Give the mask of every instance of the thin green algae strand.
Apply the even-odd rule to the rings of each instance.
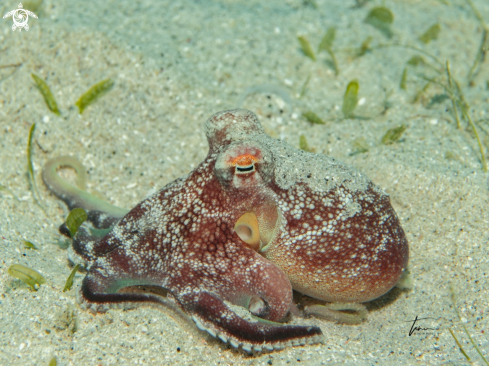
[[[13,264],[8,269],[8,273],[12,276],[16,278],[21,280],[31,287],[35,291],[37,291],[41,284],[47,283],[45,279],[41,274],[34,270],[25,266],[18,264]]]
[[[427,44],[432,41],[437,39],[439,35],[441,29],[439,24],[438,23],[433,25],[424,32],[419,38],[420,41],[426,44]]]
[[[317,124],[325,124],[325,123],[317,114],[312,111],[308,111],[302,114],[302,116],[307,119],[310,123]]]
[[[388,145],[388,144],[392,144],[398,141],[404,132],[407,128],[407,125],[402,125],[395,128],[389,129],[385,134],[382,139],[382,143]]]
[[[80,266],[80,264],[76,264],[66,281],[63,291],[64,292],[71,290],[71,289],[73,285],[75,275],[77,271]]]
[[[370,44],[373,39],[373,37],[372,36],[368,36],[362,43],[358,50],[357,49],[356,56],[359,57],[360,57],[364,55],[369,51],[370,51]]]
[[[305,55],[314,61],[316,61],[316,57],[311,45],[310,44],[308,40],[305,36],[298,36],[297,38],[301,46],[302,50],[304,54]]]
[[[86,181],[86,172],[84,166],[77,160],[68,156],[62,156],[50,160],[43,166],[42,176],[45,184],[55,195],[66,203],[71,208],[79,207],[91,212],[91,210],[104,212],[113,217],[118,218],[122,218],[129,210],[116,206],[104,201],[93,195],[85,191]],[[77,174],[77,188],[63,179],[57,174],[57,170],[63,167],[73,168]]]
[[[38,76],[34,74],[30,74],[36,83],[37,86],[44,99],[46,104],[50,110],[54,113],[60,116],[60,112],[58,108],[57,103],[50,89],[44,80]]]
[[[34,193],[34,197],[40,206],[44,209],[41,198],[38,191],[37,186],[35,179],[34,170],[32,160],[32,142],[33,136],[35,131],[36,123],[33,123],[29,131],[28,141],[27,148],[27,152],[26,150],[27,156],[28,174]]]
[[[391,26],[394,20],[394,16],[392,12],[388,8],[384,7],[374,7],[369,13],[365,19],[365,23],[369,24],[377,29],[383,33],[386,37],[391,38],[392,34]]]
[[[301,134],[300,137],[299,142],[299,146],[301,150],[308,152],[312,152],[312,151],[307,142],[305,135]]]
[[[110,90],[114,84],[114,81],[111,79],[105,79],[94,85],[87,91],[81,96],[75,104],[79,109],[79,113],[82,114],[85,109]]]
[[[87,219],[87,214],[85,210],[81,208],[76,208],[71,211],[66,220],[66,225],[68,228],[70,232],[72,238],[75,238],[74,237],[77,232],[79,228]]]
[[[352,80],[348,85],[345,91],[343,102],[342,111],[345,118],[350,118],[354,117],[353,112],[356,107],[358,102],[358,98],[359,84],[357,80]]]
[[[400,89],[406,90],[407,88],[407,81],[408,69],[406,68],[404,68],[401,78],[400,85],[399,84]]]
[[[322,39],[318,48],[318,53],[319,53],[324,50],[325,51],[329,53],[333,66],[336,75],[340,74],[339,73],[339,68],[337,60],[332,48],[333,44],[335,38],[336,30],[334,27],[330,27],[326,32]]]
[[[32,243],[32,242],[25,240],[23,240],[24,247],[25,249],[29,249],[38,250],[37,246]]]
[[[336,30],[334,27],[329,27],[322,39],[318,48],[318,52],[325,50],[331,49],[335,38]]]

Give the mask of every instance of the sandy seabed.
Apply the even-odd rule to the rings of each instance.
[[[476,366],[483,363],[465,335],[449,295],[452,284],[462,320],[484,354],[489,356],[489,287],[488,174],[482,171],[477,143],[465,120],[457,130],[449,99],[432,99],[445,91],[433,84],[412,104],[413,98],[427,83],[414,75],[431,72],[428,68],[409,68],[406,91],[398,87],[407,61],[420,52],[402,47],[378,48],[356,58],[353,51],[370,35],[372,45],[399,43],[413,45],[451,63],[453,75],[461,84],[484,146],[489,147],[489,129],[486,116],[489,111],[489,64],[483,62],[472,87],[466,86],[466,77],[480,44],[482,29],[465,1],[386,1],[395,16],[392,39],[362,21],[371,9],[382,4],[374,0],[359,8],[354,1],[317,0],[318,9],[300,0],[275,1],[106,1],[63,1],[45,0],[37,12],[39,19],[29,18],[30,31],[11,32],[12,19],[1,19],[0,38],[0,184],[10,190],[0,190],[0,365],[46,365],[55,356],[59,365],[276,365],[295,364],[318,365],[468,365],[449,332],[451,327]],[[251,355],[237,351],[202,332],[178,312],[164,307],[143,306],[127,311],[113,309],[95,316],[79,308],[74,295],[85,273],[76,274],[74,290],[61,292],[71,269],[57,229],[67,215],[66,207],[46,190],[39,173],[47,159],[69,154],[83,162],[89,173],[89,189],[117,205],[130,208],[151,193],[197,166],[208,151],[202,125],[213,112],[236,107],[246,89],[267,84],[245,98],[242,105],[256,113],[269,134],[298,148],[300,134],[304,134],[310,147],[360,169],[389,194],[409,241],[413,290],[395,292],[369,305],[368,320],[357,327],[313,320],[324,332],[324,344],[290,348],[276,352]],[[340,71],[336,76],[328,53],[322,52],[315,63],[301,52],[296,36],[305,35],[316,48],[327,28],[336,27],[335,51]],[[73,103],[93,84],[106,78],[115,80],[115,88],[80,115]],[[7,274],[8,267],[16,262],[40,271],[47,281],[37,292]],[[363,119],[341,119],[342,99],[347,83],[355,78],[360,82],[360,103],[355,113]],[[26,147],[31,123],[36,123],[33,158],[36,180],[45,209],[36,204],[27,177]],[[31,72],[45,78],[62,110],[59,117],[49,111],[31,77]],[[407,130],[398,142],[388,146],[379,143],[386,131],[405,123]],[[435,22],[442,26],[438,39],[425,46],[416,38]],[[323,125],[312,125],[300,115],[311,109],[327,122]],[[414,317],[427,318],[418,325],[432,329],[408,335]],[[489,2],[473,0],[485,20],[489,22]],[[359,137],[368,145],[368,152],[352,154]],[[16,1],[1,3],[2,15],[18,6]],[[37,244],[38,250],[23,249],[23,239]],[[303,96],[299,98],[306,79],[310,78]]]

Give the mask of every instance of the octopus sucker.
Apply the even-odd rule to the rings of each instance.
[[[290,313],[297,314],[292,295],[293,289],[318,300],[334,303],[325,308],[317,304],[306,309],[306,313],[338,320],[340,310],[353,310],[360,313],[362,322],[366,315],[365,307],[360,304],[378,298],[394,287],[407,268],[409,252],[406,236],[387,195],[359,171],[324,155],[305,152],[268,136],[255,115],[248,110],[236,109],[216,113],[207,120],[204,127],[210,150],[203,161],[189,174],[170,183],[129,210],[111,205],[86,192],[83,184],[76,188],[62,179],[56,171],[64,167],[73,167],[80,176],[85,170],[75,159],[67,157],[55,158],[46,163],[43,170],[43,179],[47,187],[71,209],[78,207],[88,210],[88,220],[94,227],[107,229],[101,236],[90,234],[82,227],[75,236],[69,252],[70,259],[82,262],[87,271],[79,296],[80,305],[91,312],[101,312],[112,306],[137,306],[142,303],[173,304],[189,316],[198,328],[225,343],[248,352],[259,352],[317,343],[322,340],[322,331],[318,326],[291,325],[284,323]],[[139,286],[153,287],[168,295],[164,300],[158,293],[141,293],[130,289]]]

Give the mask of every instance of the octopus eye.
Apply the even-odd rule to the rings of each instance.
[[[250,172],[255,170],[254,164],[252,164],[250,165],[245,167],[239,166],[237,164],[236,168],[236,172],[237,174],[241,173],[245,173]]]
[[[274,170],[274,165],[273,156],[266,146],[254,141],[239,141],[231,144],[217,155],[214,169],[216,178],[225,189],[247,189],[252,187],[263,186],[267,184],[272,178]]]
[[[234,229],[238,236],[253,249],[257,252],[260,248],[260,236],[259,229],[258,220],[256,216],[253,212],[247,212],[239,218],[235,225]]]
[[[257,157],[247,154],[246,155],[242,155],[237,157],[231,161],[230,165],[235,166],[235,174],[245,174],[256,171],[255,170],[255,164],[258,160]]]

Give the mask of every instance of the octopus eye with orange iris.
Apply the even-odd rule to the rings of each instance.
[[[255,164],[258,160],[255,156],[251,155],[241,155],[234,159],[231,163],[231,165],[236,167],[235,173],[238,174],[243,174],[255,171]]]

